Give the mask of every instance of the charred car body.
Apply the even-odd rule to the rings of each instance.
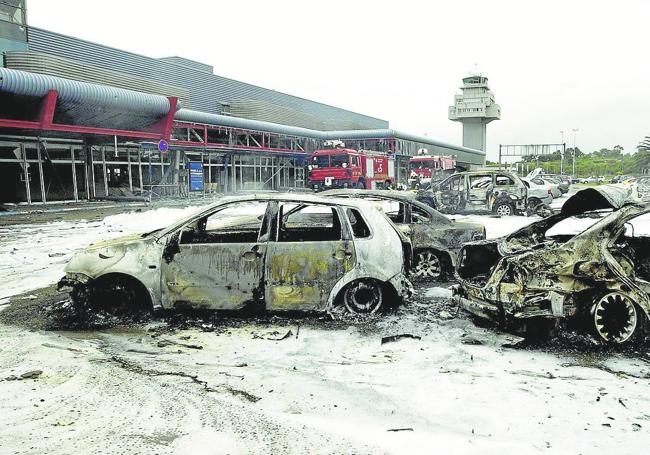
[[[73,299],[84,297],[99,305],[123,302],[125,306],[148,306],[154,309],[183,307],[234,310],[247,309],[325,311],[340,303],[353,312],[374,312],[391,303],[397,303],[411,292],[410,284],[405,277],[405,257],[411,257],[410,243],[380,211],[366,201],[328,199],[311,196],[268,194],[226,198],[191,216],[159,231],[95,244],[76,254],[65,267],[66,276],[60,281],[60,286],[71,286]],[[394,252],[388,257],[384,251]]]
[[[465,213],[493,213],[503,216],[522,214],[527,210],[527,190],[525,185],[518,176],[506,171],[495,171],[487,170],[456,173],[439,182],[432,183],[428,190],[422,190],[417,193],[417,199],[444,213],[452,214]]]
[[[461,248],[465,243],[485,238],[485,228],[482,224],[469,222],[451,220],[427,205],[416,200],[415,193],[378,190],[373,191],[361,190],[333,190],[322,193],[323,196],[344,197],[355,197],[374,201],[399,229],[410,239],[413,250],[413,265],[411,269],[412,276],[418,279],[438,279],[445,275],[452,274],[457,261],[458,254]]]
[[[644,332],[650,312],[650,232],[643,226],[650,216],[650,206],[630,203],[625,190],[613,186],[581,190],[567,200],[560,213],[534,223],[500,239],[470,243],[463,248],[457,270],[459,285],[454,291],[454,299],[466,310],[477,315],[503,322],[520,322],[574,320],[586,322],[602,341],[615,344],[626,344],[638,339]],[[577,225],[583,232],[562,233],[563,227],[575,231]]]

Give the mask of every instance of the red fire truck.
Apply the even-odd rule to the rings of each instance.
[[[421,184],[430,183],[432,177],[436,174],[442,171],[455,169],[456,163],[454,157],[429,155],[425,152],[416,156],[410,158],[409,163],[409,184],[413,185],[417,183]]]
[[[336,147],[338,148],[317,150],[312,153],[308,167],[309,172],[308,185],[316,191],[335,188],[358,188],[373,189],[386,188],[395,182],[395,162],[394,157],[386,153],[364,150],[358,150]]]

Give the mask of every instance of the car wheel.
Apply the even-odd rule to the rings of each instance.
[[[530,197],[532,198],[528,198],[528,207],[533,210],[538,206],[542,204],[541,200],[540,199],[535,197]]]
[[[414,278],[422,280],[434,280],[439,279],[442,275],[442,264],[438,256],[435,252],[429,250],[425,250],[417,253],[415,258],[413,270],[412,274]]]
[[[138,282],[127,277],[117,276],[111,276],[104,278],[100,278],[90,286],[87,298],[89,308],[95,310],[101,310],[113,313],[134,313],[147,312],[151,310],[151,303],[148,295],[142,285]]]
[[[513,215],[513,210],[512,205],[506,202],[500,202],[495,206],[494,211],[497,215],[504,216],[509,216]]]
[[[360,280],[352,283],[347,286],[343,294],[343,302],[348,311],[355,313],[364,313],[369,314],[377,312],[384,305],[384,290],[379,282],[372,280]]]
[[[624,294],[619,292],[613,292],[603,296],[596,300],[593,309],[593,320],[595,332],[601,340],[607,343],[621,345],[628,344],[634,340],[643,330],[645,316],[640,308],[634,302],[631,298]]]

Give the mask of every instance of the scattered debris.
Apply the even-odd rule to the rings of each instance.
[[[279,341],[284,340],[292,336],[293,334],[292,330],[290,328],[284,335],[280,335],[280,332],[276,331],[273,331],[264,335],[259,335],[255,333],[253,335],[253,339],[263,339],[273,341]]]
[[[480,340],[476,338],[472,337],[465,337],[461,339],[461,343],[467,345],[483,345],[483,342]]]
[[[191,349],[195,349],[199,350],[203,349],[203,346],[199,345],[183,343],[177,342],[172,340],[164,339],[166,340],[162,340],[158,341],[157,346],[160,347],[175,346],[179,346]]]
[[[24,380],[29,379],[37,379],[43,374],[43,370],[34,370],[26,372],[18,376],[12,375],[5,378],[3,379],[6,381]]]
[[[392,432],[411,431],[414,431],[412,427],[408,427],[404,428],[396,428],[388,429],[385,431]]]
[[[385,344],[397,341],[401,339],[408,338],[417,340],[421,340],[421,337],[416,335],[408,334],[398,334],[396,335],[382,337],[381,342],[382,345]]]

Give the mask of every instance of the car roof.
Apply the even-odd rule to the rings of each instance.
[[[365,196],[373,196],[380,198],[395,200],[411,204],[421,209],[434,216],[440,217],[446,221],[450,221],[448,218],[435,209],[424,203],[416,199],[416,193],[403,191],[381,190],[344,189],[339,190],[331,190],[325,191],[321,194],[327,195],[331,195],[332,198],[336,198],[337,195],[345,195],[357,197],[361,199]]]
[[[160,231],[160,235],[164,235],[190,220],[196,218],[200,218],[203,214],[223,205],[239,202],[268,201],[278,201],[302,203],[309,203],[356,208],[365,212],[372,210],[376,210],[376,208],[371,202],[360,199],[352,198],[342,198],[317,196],[312,194],[292,193],[264,192],[255,192],[250,194],[226,196],[213,203],[203,207],[192,214],[177,221],[171,224]]]
[[[324,191],[320,194],[330,197],[334,197],[337,195],[374,195],[380,197],[389,197],[393,199],[402,200],[408,202],[415,201],[416,194],[414,192],[406,191],[382,190],[351,189],[333,189]]]

